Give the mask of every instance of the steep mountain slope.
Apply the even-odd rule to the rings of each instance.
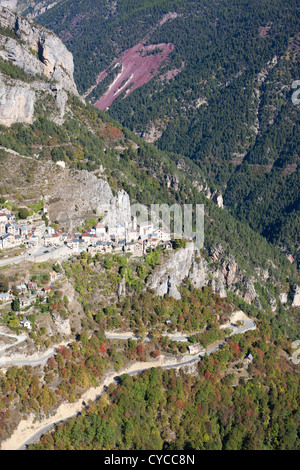
[[[295,267],[244,222],[239,222],[225,209],[217,206],[217,194],[211,191],[199,167],[187,158],[177,154],[162,152],[90,105],[86,105],[77,98],[71,75],[65,79],[69,93],[63,118],[58,126],[51,102],[34,103],[33,108],[32,124],[15,124],[9,128],[2,126],[0,130],[0,144],[2,148],[3,173],[1,179],[1,193],[6,197],[36,203],[46,194],[53,201],[49,208],[53,217],[62,228],[70,225],[66,213],[80,225],[104,200],[84,190],[84,186],[91,188],[97,188],[97,179],[103,182],[101,191],[106,195],[106,204],[110,203],[112,196],[125,191],[130,202],[139,202],[148,206],[153,203],[205,204],[205,229],[204,252],[214,272],[217,265],[222,266],[218,287],[219,291],[229,288],[251,302],[257,301],[262,292],[255,292],[254,284],[257,280],[263,286],[278,284],[278,293],[286,290],[285,281],[289,281],[287,291],[292,296],[298,282]],[[20,28],[16,30],[15,24],[20,24],[20,20],[11,21],[10,29],[4,28],[8,25],[7,16],[11,19],[13,15],[4,10],[0,17],[4,43],[9,39],[8,31],[14,35]],[[36,35],[29,34],[15,43],[25,52],[36,45]],[[14,84],[18,90],[20,82],[32,76],[32,70],[17,63],[13,68],[23,73]],[[10,165],[10,151],[14,152],[14,159],[21,160],[19,178],[14,177],[14,170]],[[38,35],[43,34],[47,44],[48,36],[44,29],[22,20],[22,24]],[[63,163],[66,169],[49,179],[47,173],[55,174],[48,161]],[[55,51],[60,45],[57,38],[50,33]],[[6,67],[12,62],[13,57],[7,55],[3,61]],[[78,190],[68,191],[73,185],[79,185]],[[52,49],[50,45],[47,57],[52,58]],[[6,111],[5,107],[1,107],[1,120]],[[274,295],[270,289],[269,301]],[[48,63],[41,66],[48,67],[51,62],[50,58]],[[14,75],[10,74],[10,80],[15,81]],[[76,199],[78,193],[81,199],[79,203]],[[17,196],[15,185],[16,180],[18,184]],[[55,71],[60,69],[54,65]],[[44,185],[39,185],[44,179]]]
[[[73,57],[60,40],[52,32],[41,27],[37,27],[25,18],[18,17],[8,9],[2,8],[0,12],[0,81],[1,93],[0,97],[1,115],[0,123],[7,126],[17,122],[33,123],[35,108],[46,106],[47,101],[52,108],[51,113],[58,123],[63,121],[68,92],[78,95],[73,78]]]
[[[211,185],[216,185],[224,196],[225,204],[230,207],[236,216],[245,220],[257,231],[282,248],[287,253],[298,259],[299,201],[296,189],[299,185],[299,163],[297,151],[297,128],[299,121],[299,107],[292,103],[292,84],[299,76],[299,13],[297,1],[241,1],[209,2],[205,0],[188,2],[159,0],[152,2],[121,0],[117,2],[68,1],[54,5],[49,11],[37,17],[38,21],[54,30],[66,43],[75,56],[75,77],[80,93],[86,94],[91,102],[102,109],[109,107],[112,116],[162,149],[186,155],[199,165]]]
[[[190,242],[174,242],[171,252],[160,247],[137,258],[121,252],[68,254],[64,260],[56,258],[55,252],[43,251],[47,260],[37,263],[31,258],[12,265],[11,252],[1,253],[0,292],[12,289],[14,301],[0,304],[1,336],[0,355],[15,348],[8,361],[6,356],[0,358],[0,441],[3,449],[17,447],[33,434],[35,425],[45,434],[45,420],[60,422],[59,434],[45,435],[39,448],[104,448],[225,449],[255,448],[260,449],[299,449],[299,394],[297,365],[290,360],[293,350],[291,342],[298,338],[296,323],[299,304],[299,277],[293,264],[244,221],[239,221],[222,205],[219,193],[210,187],[198,165],[185,156],[160,150],[78,97],[70,71],[61,62],[67,51],[59,39],[50,32],[5,10],[0,10],[1,75],[6,96],[8,87],[17,91],[27,86],[32,93],[32,113],[30,121],[20,114],[16,122],[5,121],[7,109],[1,102],[0,117],[3,123],[0,127],[0,207],[9,205],[14,213],[21,213],[21,208],[29,207],[47,222],[49,217],[53,229],[61,229],[72,234],[98,215],[98,208],[115,208],[113,224],[128,215],[129,202],[205,205],[205,236],[203,249],[196,251]],[[109,402],[100,400],[71,421],[71,430],[61,426],[61,407],[73,416],[102,391],[108,375],[111,384],[117,372],[122,376],[122,387],[112,385],[108,391]],[[51,93],[59,84],[66,97],[63,113],[57,118],[57,106]],[[30,293],[27,298],[33,304],[21,310],[17,287],[26,280]],[[175,370],[162,373],[161,365],[173,366],[186,363],[188,375],[178,377]],[[187,357],[188,345],[203,346],[209,354]],[[146,366],[153,369],[133,381],[127,374],[129,366],[136,373]],[[125,340],[108,334],[111,329],[125,330],[129,336]],[[32,329],[29,334],[19,323],[28,316]],[[12,93],[10,106],[16,109],[19,103]],[[48,294],[39,299],[33,285]],[[45,98],[36,97],[36,81]],[[13,338],[8,329],[18,333],[22,327],[23,334]],[[178,334],[186,334],[184,343],[176,340]],[[43,204],[46,200],[48,216],[43,213]],[[239,325],[241,318],[252,326]],[[32,61],[26,61],[29,51],[33,57]],[[63,52],[58,61],[56,51]],[[106,218],[113,217],[109,209]],[[12,43],[11,53],[6,49]]]

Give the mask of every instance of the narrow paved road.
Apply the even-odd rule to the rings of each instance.
[[[60,246],[56,248],[49,248],[43,247],[37,248],[30,252],[24,253],[23,255],[17,256],[10,258],[2,258],[0,261],[0,267],[18,264],[27,261],[35,263],[41,262],[45,262],[49,260],[61,259],[65,259],[72,255],[72,250],[64,246]]]
[[[142,339],[131,332],[121,332],[105,331],[105,335],[107,339],[113,339],[126,340],[131,339],[135,340]],[[231,335],[238,334],[242,334],[252,329],[255,329],[255,323],[250,319],[246,319],[248,320],[244,320],[244,324],[242,326],[238,327],[234,325],[229,325],[228,327],[231,331]],[[163,333],[162,336],[168,336],[169,340],[180,342],[188,342],[189,337],[194,336],[197,332],[189,334],[171,333]],[[149,341],[149,337],[145,337],[143,341]]]
[[[32,359],[28,358],[23,360],[19,359],[12,359],[12,360],[8,357],[0,358],[0,366],[10,366],[15,365],[21,367],[27,365],[36,366],[40,364],[44,364],[50,357],[56,354],[56,350],[52,350],[54,351],[39,358],[34,358]],[[237,334],[243,334],[250,330],[252,330],[256,328],[255,322],[249,318],[248,320],[244,321],[244,325],[240,327],[233,326],[233,325],[228,328],[232,331],[230,336]],[[140,339],[131,332],[123,333],[116,333],[106,332],[105,334],[107,339],[119,339],[124,340],[133,339],[135,340]],[[170,335],[170,339],[174,341],[186,341],[188,340],[186,336],[182,336]],[[212,345],[212,352],[209,347],[206,351],[207,354],[210,354],[218,349],[220,345],[218,342],[217,346]],[[191,363],[196,362],[193,358]],[[145,339],[148,341],[150,339]],[[15,345],[11,345],[10,347]]]
[[[19,336],[2,332],[0,330],[0,337],[2,336],[14,339],[16,340],[14,343],[6,345],[1,348],[0,347],[0,352],[2,352],[23,342],[27,339],[27,335],[21,335]],[[1,363],[1,358],[0,360],[0,365]]]
[[[12,366],[16,366],[21,367],[29,365],[30,366],[37,366],[46,363],[49,358],[56,354],[55,350],[54,352],[49,353],[46,355],[39,358],[29,359],[19,360],[21,359],[10,359],[6,357],[4,358],[0,358],[0,367]]]
[[[165,370],[170,369],[179,368],[197,363],[207,354],[208,355],[212,354],[223,346],[226,342],[224,339],[223,341],[219,341],[194,356],[182,359],[176,362],[176,359],[164,365],[161,364],[157,365],[153,363],[152,367],[160,367]],[[39,430],[35,431],[31,437],[25,440],[18,450],[26,450],[27,446],[35,442],[44,434],[56,426],[57,424],[62,423],[73,417],[74,417],[81,413],[77,411],[76,413],[72,413],[66,418],[60,421],[56,421],[54,416],[54,422],[46,426],[42,426]],[[137,363],[133,366],[141,364],[141,368],[137,369],[130,371],[126,368],[115,374],[111,375],[105,384],[106,388],[110,383],[118,383],[118,377],[124,374],[127,374],[131,376],[137,375],[145,370],[149,370],[149,365],[143,368],[142,363]],[[255,322],[249,319],[245,323],[242,327],[232,327],[232,332],[230,336],[238,333],[243,334],[247,331],[252,330],[256,328]],[[93,401],[95,401],[99,399],[104,390],[104,385],[102,393],[98,394]],[[87,406],[82,403],[82,407]]]
[[[125,333],[109,332],[105,332],[105,335],[107,339],[128,340],[128,339],[137,340],[141,339],[143,339],[139,337],[134,334],[129,332]],[[171,334],[163,333],[162,336],[168,336],[170,340],[174,341],[183,342],[188,342],[188,336],[184,335],[176,334]],[[151,338],[147,337],[146,337],[142,340],[145,341],[151,341]]]

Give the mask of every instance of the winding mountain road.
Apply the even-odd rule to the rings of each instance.
[[[195,357],[183,360],[172,362],[172,360],[168,361],[163,365],[162,361],[147,363],[135,362],[129,369],[128,367],[123,369],[117,373],[110,374],[99,388],[95,389],[94,397],[92,399],[93,402],[100,398],[106,387],[113,383],[118,384],[118,379],[121,375],[126,374],[132,376],[140,374],[140,373],[153,367],[160,367],[165,370],[167,369],[178,368],[194,364],[200,361],[205,356],[205,351]],[[54,417],[50,418],[50,422],[43,426],[39,429],[34,431],[32,435],[24,440],[17,450],[26,450],[27,446],[35,442],[42,437],[45,433],[49,431],[59,424],[63,423],[70,419],[79,415],[81,411],[86,405],[87,398],[83,395],[79,402],[75,403],[72,413],[62,419],[57,418],[62,415],[58,412]],[[4,450],[11,450],[10,444],[4,442],[1,449]],[[144,365],[140,368],[138,367],[142,364]],[[217,346],[214,350],[218,350]]]
[[[77,416],[86,407],[86,403],[90,400],[95,402],[105,391],[106,387],[113,383],[118,383],[118,379],[121,375],[126,374],[132,376],[154,367],[160,367],[165,370],[170,369],[179,368],[192,365],[200,361],[206,354],[209,355],[221,348],[225,344],[226,340],[222,340],[215,343],[194,356],[183,357],[179,360],[175,357],[172,359],[168,359],[162,356],[155,362],[151,362],[145,363],[137,362],[129,367],[123,369],[117,373],[113,371],[109,373],[100,386],[95,389],[90,389],[82,396],[80,400],[74,403],[64,403],[60,406],[52,417],[48,418],[42,423],[36,422],[33,415],[27,420],[20,423],[18,427],[10,438],[2,443],[1,450],[26,450],[27,446],[34,443],[44,434],[56,426],[57,424],[62,423],[73,417]],[[244,325],[240,326],[231,325],[231,336],[235,334],[243,334],[250,330],[254,330],[256,327],[255,322],[245,316]],[[47,360],[45,355],[43,361]]]
[[[23,342],[27,339],[27,335],[22,335],[18,336],[16,335],[10,334],[3,332],[0,329],[0,338],[1,336],[17,340],[14,343],[6,345],[0,348],[0,353]],[[1,363],[1,358],[0,360],[0,365]]]
[[[38,357],[35,356],[31,358],[21,359],[20,358],[12,359],[9,357],[0,357],[0,368],[4,366],[12,366],[14,365],[20,367],[28,365],[35,366],[40,365],[46,363],[49,358],[56,354],[56,349],[59,345],[51,351],[47,352],[44,356]],[[243,334],[247,332],[256,328],[255,322],[248,317],[244,316],[243,320],[244,324],[240,326],[237,326],[233,324],[225,325],[227,328],[231,330],[231,334],[229,336],[236,334]],[[128,340],[129,339],[137,340],[139,339],[134,333],[130,332],[124,332],[120,333],[114,332],[105,332],[106,338],[109,339]],[[188,336],[180,334],[169,334],[168,337],[173,341],[184,342],[188,342]],[[12,335],[9,336],[16,338],[20,338],[18,342],[24,341],[26,338],[25,334],[19,337]],[[220,342],[214,350],[214,345],[211,346],[213,349],[212,353],[220,347]],[[211,353],[209,347],[206,351],[207,355]],[[16,344],[7,346],[7,348],[17,345]],[[145,338],[146,342],[150,339]]]

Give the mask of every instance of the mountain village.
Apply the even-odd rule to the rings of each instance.
[[[142,222],[138,223],[135,216],[130,224],[119,224],[113,226],[99,222],[91,228],[72,234],[65,233],[61,230],[45,224],[42,220],[36,225],[29,219],[24,223],[16,222],[16,216],[6,208],[2,208],[0,214],[0,250],[13,248],[18,246],[22,246],[26,249],[34,247],[61,247],[66,246],[71,249],[72,253],[78,254],[85,250],[93,256],[98,253],[124,252],[133,254],[135,256],[141,256],[155,248],[161,244],[166,249],[172,249],[170,233],[150,221]],[[45,207],[42,212],[47,213],[47,209]]]
[[[170,234],[160,227],[155,226],[152,222],[138,222],[133,218],[131,224],[118,224],[114,226],[104,224],[99,222],[91,228],[71,234],[64,233],[63,231],[48,224],[43,219],[37,220],[37,216],[30,216],[24,221],[20,222],[12,211],[4,207],[0,211],[0,253],[4,254],[8,264],[13,264],[13,249],[18,247],[23,249],[23,256],[34,261],[34,253],[51,254],[52,259],[56,258],[55,251],[61,248],[66,248],[68,257],[81,254],[84,250],[93,257],[98,254],[120,253],[129,254],[134,257],[141,257],[152,251],[159,245],[166,250],[173,250]],[[31,306],[35,301],[46,302],[47,296],[51,291],[51,284],[58,280],[63,274],[63,269],[60,263],[57,263],[58,270],[50,272],[48,276],[48,285],[40,286],[37,280],[33,279],[24,282],[12,289],[0,294],[0,304],[7,304],[17,301],[17,310],[21,314]],[[32,325],[26,318],[21,325],[30,330]],[[42,210],[43,215],[49,213],[45,206]]]

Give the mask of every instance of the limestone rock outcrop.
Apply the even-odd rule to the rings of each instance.
[[[51,220],[57,220],[68,232],[72,233],[76,232],[77,228],[84,223],[87,214],[93,214],[103,217],[103,222],[112,228],[118,224],[125,224],[131,222],[130,201],[129,196],[125,191],[121,190],[114,196],[110,187],[106,180],[98,178],[97,176],[85,170],[75,172],[68,169],[61,169],[56,178],[55,191],[55,197],[52,195],[46,195],[46,199],[50,201],[49,210]]]
[[[166,294],[180,300],[181,296],[179,289],[181,284],[184,279],[189,279],[193,287],[198,289],[207,285],[211,285],[214,292],[222,298],[227,297],[227,290],[231,290],[240,296],[249,303],[256,302],[257,308],[261,308],[258,302],[258,296],[253,285],[253,281],[246,278],[233,258],[229,255],[224,254],[221,245],[217,246],[212,249],[211,260],[210,264],[203,258],[195,247],[193,243],[189,243],[186,248],[182,248],[172,253],[166,262],[156,268],[150,278],[147,285],[151,289],[158,295],[162,296]],[[216,261],[219,261],[215,266]]]
[[[300,287],[298,286],[297,285],[295,292],[293,300],[292,307],[300,307]]]
[[[0,7],[6,7],[14,11],[16,9],[17,5],[17,0],[0,0]]]
[[[34,18],[57,5],[61,0],[0,0],[0,6],[7,7],[14,11],[21,13],[26,11],[26,16],[30,18]]]
[[[118,300],[119,302],[123,300],[126,296],[126,283],[125,276],[121,279],[123,280],[119,283],[117,295],[118,295]]]
[[[104,201],[99,202],[97,206],[97,215],[102,216],[103,218],[103,223],[107,224],[108,227],[114,227],[119,224],[126,224],[130,223],[131,219],[131,214],[130,199],[128,194],[123,190],[119,191],[114,197],[109,187],[110,192],[110,197]],[[108,184],[106,184],[109,188]]]
[[[0,124],[9,126],[17,122],[31,123],[34,114],[35,92],[29,85],[20,81],[6,81],[6,83],[1,79],[2,75],[0,73]]]
[[[71,331],[70,320],[68,319],[64,319],[58,315],[56,314],[52,314],[52,318],[55,326],[57,330],[61,335],[65,336],[69,336],[71,335]]]
[[[279,299],[282,304],[286,304],[288,300],[288,297],[286,292],[284,292],[279,295]]]
[[[59,122],[63,120],[67,98],[67,92],[79,96],[73,77],[74,69],[73,57],[59,38],[52,32],[33,22],[14,13],[10,9],[0,7],[0,24],[3,29],[0,39],[0,59],[3,64],[4,68],[0,74],[0,124],[8,126],[16,122],[33,123],[35,107],[39,99],[45,102],[45,92],[56,104],[56,108],[53,112],[53,120]],[[23,72],[23,79],[21,73],[16,77],[4,65],[7,63]]]
[[[218,207],[223,208],[224,208],[223,199],[223,197],[221,193],[216,190],[212,191],[209,188],[207,191],[207,198],[212,200]]]
[[[176,299],[180,299],[181,297],[178,288],[183,280],[188,277],[194,258],[194,246],[191,242],[186,248],[173,252],[167,261],[154,272],[148,284],[148,287],[156,292],[156,294],[162,296],[167,294]]]

